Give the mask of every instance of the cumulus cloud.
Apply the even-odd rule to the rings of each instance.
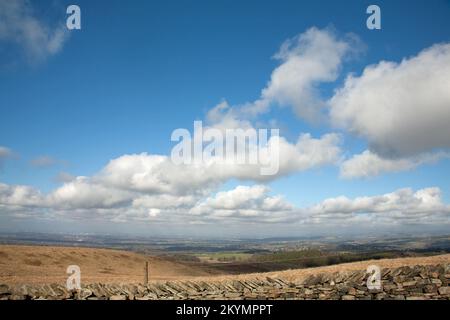
[[[330,118],[334,124],[367,139],[370,149],[342,162],[340,134],[330,133],[317,138],[304,132],[294,143],[281,136],[275,141],[272,136],[262,151],[262,160],[267,160],[271,145],[278,141],[279,169],[275,175],[261,175],[261,167],[266,161],[255,164],[222,161],[217,157],[211,157],[207,161],[176,165],[169,156],[144,153],[123,155],[110,161],[96,174],[90,177],[61,175],[61,186],[46,194],[32,187],[0,184],[0,213],[18,216],[47,215],[86,219],[103,219],[116,222],[138,221],[192,223],[213,223],[219,221],[232,221],[294,225],[372,224],[407,223],[448,223],[450,208],[442,202],[440,189],[436,188],[418,190],[402,189],[383,195],[350,199],[344,196],[327,199],[311,207],[299,208],[292,205],[280,195],[270,195],[270,188],[261,184],[292,173],[331,164],[341,163],[341,176],[348,178],[373,176],[385,172],[393,172],[412,169],[421,164],[434,162],[449,155],[444,152],[435,153],[435,149],[448,147],[449,91],[449,45],[438,45],[424,51],[417,56],[399,63],[383,62],[366,68],[360,77],[348,76],[344,86],[328,101],[323,101],[317,84],[336,81],[343,61],[351,54],[358,41],[353,38],[340,39],[332,31],[313,28],[284,44],[276,56],[282,63],[273,72],[259,100],[232,108],[225,100],[207,113],[208,127],[223,132],[228,129],[256,129],[249,119],[267,110],[273,104],[292,106],[299,116],[310,121],[318,120],[327,104],[330,108]],[[257,182],[254,186],[238,186],[232,190],[216,192],[226,181]],[[31,161],[40,166],[53,164],[55,160],[46,156]],[[8,156],[10,151],[0,147],[0,160]],[[0,22],[0,40],[5,28]],[[257,150],[250,145],[248,150],[251,154]]]
[[[238,186],[231,190],[219,192],[205,196],[197,195],[178,196],[166,194],[158,195],[119,190],[103,186],[86,184],[86,179],[77,177],[77,181],[67,184],[48,194],[43,194],[30,186],[12,186],[0,183],[0,212],[4,215],[26,218],[34,217],[92,220],[119,222],[145,221],[169,225],[173,223],[184,224],[213,224],[218,222],[226,224],[240,223],[263,224],[271,223],[292,227],[307,228],[320,226],[322,232],[332,228],[345,226],[353,228],[367,227],[376,228],[397,225],[404,227],[408,225],[420,225],[441,226],[450,224],[450,206],[443,203],[440,188],[428,188],[415,191],[407,188],[381,195],[357,197],[353,199],[343,196],[326,199],[312,207],[299,208],[286,201],[282,195],[270,196],[270,189],[264,185]]]
[[[302,134],[294,145],[283,138],[279,138],[279,171],[274,175],[262,176],[260,170],[266,161],[253,164],[212,158],[207,161],[176,165],[169,156],[147,154],[147,153],[124,155],[112,160],[95,175],[88,177],[81,176],[75,177],[66,174],[62,176],[63,185],[45,195],[29,186],[13,186],[3,185],[3,196],[0,203],[7,206],[20,206],[44,208],[55,211],[72,210],[73,214],[85,215],[90,210],[96,210],[103,214],[107,211],[114,214],[120,210],[120,220],[126,219],[129,215],[140,217],[158,217],[162,211],[172,210],[177,212],[181,210],[188,211],[200,200],[209,195],[220,186],[229,180],[262,181],[270,181],[287,174],[338,162],[340,156],[339,135],[329,134],[316,139],[307,134]],[[267,145],[260,150],[263,158],[267,156],[273,142],[270,138]],[[264,207],[276,206],[276,198],[269,198],[264,203]],[[46,157],[39,165],[49,165]],[[6,155],[6,149],[1,152]],[[256,152],[252,147],[251,152]]]
[[[240,164],[235,161],[225,161],[221,158],[217,159],[213,157],[207,161],[196,163],[175,165],[170,157],[162,155],[152,155],[146,153],[127,155],[111,160],[97,175],[91,178],[91,182],[123,190],[153,194],[161,194],[182,195],[197,194],[204,195],[223,183],[232,179],[258,181],[269,181],[293,172],[302,171],[321,166],[336,163],[340,157],[339,136],[334,134],[328,134],[316,139],[308,134],[302,134],[294,145],[281,137],[279,141],[279,172],[275,175],[261,175],[260,170],[265,161],[256,164],[246,163]],[[268,140],[268,146],[262,149],[261,153],[264,154],[266,150],[271,148],[271,140]],[[256,152],[253,148],[251,152]]]
[[[337,79],[344,58],[358,46],[356,36],[350,36],[340,39],[330,30],[324,29],[311,28],[304,33],[283,43],[280,50],[274,57],[282,63],[272,73],[271,78],[266,88],[262,90],[261,98],[246,110],[258,109],[273,102],[283,106],[291,106],[298,116],[309,121],[316,121],[320,116],[320,112],[325,106],[317,85],[323,83],[332,82]]]
[[[43,194],[30,186],[12,186],[0,183],[0,208],[3,214],[19,214],[23,217],[39,216],[44,212],[49,216],[63,216],[67,218],[90,219],[102,219],[112,221],[122,221],[145,220],[169,222],[174,220],[204,222],[227,217],[244,220],[248,218],[252,221],[274,221],[293,209],[281,196],[268,196],[269,190],[266,186],[257,185],[249,187],[245,186],[239,186],[232,190],[223,192],[218,192],[215,196],[205,197],[198,195],[177,196],[168,194],[157,195],[121,190],[96,184],[88,183],[86,178],[78,177],[75,181],[68,183],[48,194]]]
[[[295,145],[282,140],[280,144],[280,169],[283,173],[283,169],[288,172],[302,171],[317,166],[328,164],[335,164],[340,157],[341,150],[339,146],[341,141],[340,135],[333,133],[323,135],[320,139],[313,138],[310,134],[301,134],[298,139]]]
[[[14,43],[22,49],[27,57],[33,61],[39,61],[57,53],[61,50],[68,34],[65,27],[62,23],[54,27],[52,27],[42,20],[36,17],[29,1],[23,0],[9,1],[11,0],[0,0],[0,42]]]
[[[109,208],[121,206],[130,202],[131,196],[126,190],[121,190],[109,187],[95,181],[86,177],[78,177],[74,180],[65,184],[51,193],[47,198],[47,200],[50,206],[54,205],[61,208]]]
[[[203,216],[209,219],[238,219],[247,218],[251,221],[256,220],[262,222],[275,222],[281,220],[285,220],[289,214],[293,212],[293,206],[285,201],[282,196],[268,196],[269,188],[261,185],[255,185],[253,186],[239,186],[232,190],[219,192],[215,196],[209,197],[199,203],[190,210],[190,214]]]
[[[237,119],[251,118],[268,111],[273,104],[292,107],[295,113],[301,118],[311,122],[316,122],[322,118],[322,111],[326,105],[319,89],[320,84],[336,81],[343,63],[347,58],[360,51],[363,47],[357,36],[350,34],[340,38],[330,29],[320,29],[313,27],[303,33],[284,42],[275,57],[281,64],[273,71],[266,87],[262,89],[260,99],[231,108],[225,103],[220,104],[217,108],[212,110],[210,115],[217,122],[219,113],[224,118],[223,122],[231,124]]]
[[[443,223],[448,224],[450,221],[450,207],[442,202],[440,188],[433,187],[419,190],[415,192],[411,189],[407,188],[398,190],[394,192],[378,196],[364,197],[358,197],[354,199],[350,199],[344,196],[327,199],[309,209],[310,215],[308,219],[312,222],[317,223],[328,223],[332,221],[339,222],[350,223],[353,221],[365,221],[365,223],[384,224],[390,223],[433,224]]]
[[[450,128],[448,124],[450,119],[450,43],[435,45],[421,52],[416,56],[406,59],[399,63],[383,61],[377,64],[366,67],[361,76],[348,76],[343,87],[337,91],[330,101],[330,115],[332,122],[336,125],[360,136],[367,140],[371,151],[386,158],[393,157],[410,157],[438,149],[450,147]]]
[[[24,207],[43,206],[44,204],[44,196],[37,190],[32,187],[28,186],[12,186],[5,184],[0,183],[0,205],[15,207],[16,206]]]
[[[384,173],[406,171],[411,170],[421,165],[426,164],[435,163],[441,159],[450,157],[449,153],[442,152],[432,153],[427,153],[416,156],[403,158],[384,158],[375,153],[374,153],[369,150],[362,152],[364,153],[353,155],[350,159],[344,160],[340,166],[340,175],[344,178],[351,178],[370,177],[377,176]]]
[[[330,122],[335,126],[362,137],[367,141],[369,150],[345,161],[341,167],[341,176],[346,178],[367,177],[383,173],[410,170],[422,164],[431,163],[447,157],[445,150],[450,147],[450,133],[448,124],[450,114],[450,44],[437,44],[399,63],[383,61],[377,64],[366,67],[361,76],[349,75],[343,84],[327,102],[320,93],[319,85],[325,82],[334,82],[338,77],[343,61],[362,47],[358,38],[351,36],[338,38],[331,30],[312,28],[298,36],[285,42],[275,57],[282,62],[272,73],[270,81],[262,91],[260,98],[254,102],[232,107],[225,101],[209,111],[207,118],[212,125],[220,128],[233,127],[251,128],[250,118],[268,110],[273,103],[291,106],[298,115],[306,120],[315,121],[323,115],[322,111],[326,106]]]

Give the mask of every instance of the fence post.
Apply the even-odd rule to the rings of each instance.
[[[144,284],[147,285],[148,283],[148,261],[146,261],[145,264],[145,269],[144,280]]]

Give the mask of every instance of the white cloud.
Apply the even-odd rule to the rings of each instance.
[[[40,192],[33,188],[29,186],[11,186],[6,184],[0,183],[0,205],[11,206],[11,207],[20,206],[26,207],[29,206],[31,207],[36,206],[42,206],[44,203],[44,196]]]
[[[182,224],[213,224],[219,222],[225,224],[245,223],[256,224],[275,224],[293,228],[314,228],[319,232],[342,227],[348,227],[354,230],[368,227],[381,230],[385,227],[399,226],[404,230],[410,225],[426,225],[440,227],[450,224],[450,206],[443,203],[440,188],[428,188],[415,191],[407,188],[381,195],[357,197],[353,199],[343,196],[326,199],[311,207],[299,208],[292,205],[281,195],[269,196],[270,189],[264,185],[238,186],[231,190],[218,192],[209,196],[191,195],[181,197],[172,195],[152,195],[136,192],[126,192],[122,190],[87,184],[85,179],[77,178],[76,182],[68,184],[46,195],[28,186],[11,186],[0,183],[0,212],[4,215],[26,218],[68,219],[110,221],[123,223],[137,221],[155,222],[165,224],[169,226],[173,223]]]
[[[90,179],[86,177],[77,177],[76,179],[70,182],[66,183],[61,187],[55,190],[46,198],[48,207],[55,206],[59,208],[77,209],[102,208],[106,208],[119,207],[130,202],[132,197],[131,193],[126,191],[109,187],[95,182],[95,179]]]
[[[349,76],[345,82],[344,87],[337,91],[335,95],[330,101],[331,110],[330,114],[332,122],[336,125],[367,139],[371,151],[386,157],[405,157],[417,155],[437,149],[450,147],[450,44],[437,44],[421,52],[416,56],[404,60],[400,63],[382,61],[378,64],[366,67],[361,76]]]
[[[442,152],[432,153],[427,153],[416,156],[403,158],[384,158],[366,149],[363,153],[354,155],[349,159],[345,160],[340,167],[340,175],[344,178],[351,178],[370,177],[377,176],[384,173],[406,171],[411,170],[421,165],[426,164],[434,163],[444,158],[449,158],[450,154]]]
[[[225,101],[210,112],[209,117],[214,123],[222,122],[233,125],[237,123],[246,125],[244,120],[235,121],[241,119],[251,118],[268,111],[273,104],[292,107],[295,113],[300,117],[311,122],[316,122],[322,118],[322,111],[326,105],[319,89],[319,84],[336,81],[344,60],[360,51],[363,47],[359,39],[355,35],[351,34],[339,38],[331,29],[320,29],[313,27],[303,33],[283,43],[278,53],[274,57],[282,63],[273,71],[266,87],[262,89],[261,94],[258,100],[230,108]]]
[[[137,197],[133,199],[132,204],[133,208],[146,208],[169,209],[175,209],[179,208],[188,209],[192,207],[198,200],[199,196],[194,195],[180,196],[176,196],[167,194],[157,195],[149,195],[145,194]]]
[[[234,190],[218,192],[215,196],[209,197],[199,203],[190,210],[190,214],[197,216],[199,215],[206,219],[218,219],[222,220],[227,219],[243,219],[249,222],[253,221],[266,222],[274,222],[286,219],[289,214],[293,212],[293,206],[285,201],[282,196],[274,196],[272,197],[268,195],[269,190],[266,186],[258,185],[252,186],[238,186]]]
[[[288,174],[338,162],[340,155],[339,136],[331,134],[316,139],[307,134],[302,134],[296,143],[292,144],[281,138],[279,144],[280,169],[277,175],[269,176],[261,175],[260,168],[265,162],[258,164],[239,164],[234,161],[214,161],[177,165],[173,163],[170,157],[145,153],[125,155],[112,160],[98,173],[90,177],[79,176],[75,177],[64,175],[63,185],[47,194],[43,194],[29,186],[3,186],[0,206],[27,207],[25,211],[33,211],[30,207],[43,208],[56,212],[69,210],[71,214],[85,216],[95,211],[101,216],[113,215],[108,219],[122,220],[140,218],[158,217],[169,211],[173,214],[189,211],[197,202],[209,195],[222,184],[230,180],[269,181]],[[277,208],[278,198],[266,198],[261,208]],[[261,154],[267,156],[272,140],[269,140],[267,148],[261,148]]]
[[[225,100],[220,103],[208,111],[206,118],[207,122],[213,127],[222,130],[240,128],[244,129],[253,128],[253,126],[250,121],[242,118],[238,111],[238,108],[230,106]]]
[[[285,42],[275,57],[283,63],[272,72],[270,83],[262,90],[261,99],[252,106],[257,109],[274,102],[284,106],[292,106],[298,116],[309,121],[316,121],[320,116],[320,112],[325,106],[318,90],[318,84],[326,82],[332,82],[337,79],[343,60],[356,46],[357,38],[349,37],[339,40],[331,30],[312,28],[302,34]]]
[[[328,101],[323,100],[317,88],[320,83],[336,81],[343,61],[356,50],[361,47],[357,38],[340,39],[331,31],[312,28],[304,33],[284,43],[276,57],[283,62],[273,72],[267,87],[263,89],[260,100],[231,108],[226,101],[209,111],[207,118],[214,127],[223,128],[252,127],[247,118],[266,112],[273,103],[292,106],[299,115],[308,120],[318,119],[324,106],[328,107],[330,120],[335,125],[365,138],[369,145],[369,150],[360,155],[355,155],[341,165],[341,176],[349,178],[375,176],[382,173],[409,170],[426,163],[432,163],[448,156],[442,149],[450,148],[450,89],[450,44],[439,44],[425,50],[416,56],[397,63],[383,61],[378,64],[366,67],[361,76],[348,75],[343,87],[336,91],[334,96]]]
[[[46,195],[29,186],[12,186],[0,183],[0,213],[21,216],[48,214],[83,219],[102,219],[118,222],[138,221],[192,223],[210,223],[216,221],[236,221],[262,223],[283,223],[291,226],[319,224],[330,226],[336,221],[353,225],[370,223],[376,225],[386,223],[448,223],[450,208],[442,202],[439,188],[431,188],[419,190],[403,189],[383,195],[350,199],[344,196],[325,200],[310,208],[296,208],[279,195],[271,196],[268,187],[261,185],[239,186],[232,190],[213,193],[226,182],[232,180],[264,183],[292,173],[341,162],[341,135],[330,133],[317,138],[302,133],[294,144],[280,136],[279,172],[273,176],[261,176],[261,165],[241,164],[216,161],[186,165],[175,165],[168,156],[143,153],[124,155],[112,160],[96,174],[90,177],[62,176],[64,184]],[[337,125],[366,138],[372,148],[341,163],[341,175],[346,178],[374,176],[386,172],[393,172],[412,169],[421,164],[433,162],[448,156],[445,152],[434,153],[433,149],[449,147],[449,77],[450,45],[437,45],[400,64],[384,62],[367,68],[360,77],[349,76],[344,85],[329,102],[331,119]],[[210,126],[221,130],[237,128],[251,129],[255,126],[247,118],[268,110],[271,104],[290,105],[300,117],[313,121],[318,119],[326,103],[321,98],[317,87],[318,83],[335,81],[343,61],[353,50],[353,40],[337,38],[331,31],[312,28],[303,34],[285,43],[277,55],[282,64],[273,71],[270,81],[258,101],[237,107],[230,107],[225,101],[208,112],[207,118]],[[58,40],[47,48],[53,37],[42,26],[35,31],[45,36],[23,36],[28,31],[20,31],[22,46],[34,45],[33,37],[42,38],[46,54],[52,54],[60,48]],[[8,14],[20,15],[22,11],[0,0],[0,6],[8,7]],[[11,30],[0,22],[0,41]],[[47,165],[53,161],[49,157],[33,160],[38,165]],[[0,160],[11,155],[10,149],[0,147]]]
[[[313,138],[310,134],[301,134],[295,144],[291,144],[284,139],[280,137],[280,174],[287,174],[305,170],[329,164],[335,164],[339,161],[341,153],[340,145],[341,141],[341,137],[337,134],[332,133],[323,135],[320,139]]]
[[[417,224],[448,224],[450,221],[450,206],[443,204],[441,197],[441,192],[439,188],[428,188],[419,190],[415,192],[411,189],[407,188],[383,195],[367,197],[358,197],[354,199],[350,199],[344,196],[327,199],[309,209],[308,211],[310,215],[309,220],[314,223],[329,223],[333,221],[338,221],[346,223],[350,223],[363,217],[364,223],[380,224],[380,225],[393,223],[400,224],[404,223]]]
[[[232,190],[228,191],[218,192],[214,197],[210,197],[201,204],[209,207],[213,209],[220,209],[233,210],[254,208],[256,206],[262,210],[282,210],[291,209],[291,206],[284,203],[280,197],[266,197],[269,190],[268,187],[261,185],[255,185],[251,186],[239,186]]]
[[[213,157],[210,161],[198,163],[175,165],[169,157],[161,155],[150,155],[146,153],[129,155],[125,155],[110,161],[93,179],[98,183],[125,190],[143,192],[151,194],[170,194],[174,195],[203,194],[231,179],[258,181],[267,181],[274,180],[280,176],[319,167],[324,165],[337,163],[340,158],[340,137],[335,134],[328,134],[316,139],[307,134],[302,134],[294,145],[290,143],[281,137],[279,141],[279,172],[275,175],[261,175],[261,167],[265,167],[264,155],[271,154],[266,150],[270,150],[273,140],[269,138],[268,145],[260,150],[261,162],[257,164],[240,164],[235,161],[224,161]],[[254,148],[249,152],[256,152]]]
[[[0,0],[0,41],[14,43],[24,50],[27,57],[33,61],[40,61],[51,55],[55,54],[61,50],[68,35],[66,28],[62,23],[57,26],[52,28],[44,21],[36,17],[29,2],[25,0],[17,0],[13,1],[7,0]]]

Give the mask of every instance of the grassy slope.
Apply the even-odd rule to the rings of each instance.
[[[157,257],[147,257],[143,255],[127,251],[92,248],[68,247],[0,245],[0,283],[16,284],[25,283],[65,283],[67,277],[66,270],[69,265],[78,265],[81,269],[81,283],[97,282],[112,283],[128,282],[133,283],[143,282],[145,260],[150,262],[150,280],[175,279],[190,276],[206,276],[212,274],[203,269]]]
[[[195,279],[212,281],[226,279],[240,279],[271,276],[284,278],[290,280],[301,278],[309,275],[324,272],[338,272],[366,269],[368,265],[374,264],[382,267],[396,267],[406,265],[450,263],[450,254],[437,256],[372,260],[321,267],[302,269],[297,269],[275,272],[234,275],[218,275],[216,271],[212,271],[198,265],[179,262],[157,257],[149,257],[131,252],[107,249],[70,247],[30,246],[0,245],[0,283],[14,284],[29,283],[65,283],[67,278],[66,269],[68,265],[75,264],[80,266],[82,283],[98,282],[107,283],[141,283],[143,279],[145,260],[150,262],[150,281]]]

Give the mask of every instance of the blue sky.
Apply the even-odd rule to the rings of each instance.
[[[82,13],[82,30],[66,31],[57,52],[50,52],[34,57],[26,38],[14,33],[11,23],[21,23],[1,15],[9,25],[3,35],[0,29],[0,146],[8,150],[1,160],[0,182],[9,188],[20,185],[29,187],[45,196],[52,193],[65,183],[56,177],[63,172],[72,176],[93,177],[112,160],[122,156],[142,153],[168,155],[174,144],[169,138],[175,128],[192,129],[193,121],[205,119],[209,110],[225,99],[232,108],[258,99],[263,88],[267,87],[273,72],[281,63],[273,57],[284,42],[315,27],[343,40],[349,33],[358,38],[358,53],[341,61],[335,81],[314,83],[323,101],[330,99],[344,84],[349,73],[359,77],[364,69],[383,60],[395,62],[417,56],[423,50],[437,44],[450,42],[450,1],[377,1],[382,13],[382,30],[368,30],[366,25],[368,1],[132,1],[126,4],[122,1],[80,1],[76,2]],[[448,221],[447,205],[450,201],[450,162],[447,155],[407,169],[392,170],[367,177],[341,178],[339,165],[328,163],[303,170],[294,170],[283,176],[263,184],[268,187],[267,197],[280,195],[295,208],[310,208],[326,199],[341,196],[351,198],[382,195],[408,187],[415,191],[433,187],[439,188],[441,206],[438,210],[442,221]],[[250,121],[254,123],[276,120],[283,136],[294,144],[300,133],[309,133],[316,138],[328,133],[341,134],[341,159],[348,159],[371,148],[370,139],[345,127],[324,123],[311,123],[295,114],[290,105],[271,107],[270,111]],[[66,23],[65,8],[73,1],[17,1],[23,10],[16,14],[39,22],[50,39],[51,31]],[[4,229],[25,227],[31,230],[42,212],[51,221],[70,221],[73,217],[60,214],[63,209],[33,204],[27,217],[19,217],[8,211],[12,203],[5,198],[0,210]],[[211,198],[219,191],[227,192],[241,185],[260,185],[258,181],[230,176],[209,190]],[[441,139],[432,148],[401,156],[405,161],[426,154],[448,151],[449,142]],[[227,229],[238,230],[247,223],[244,218],[238,218]],[[172,225],[163,219],[155,225],[150,220],[148,229],[157,232],[163,224]],[[133,219],[118,219],[133,233]],[[81,222],[76,231],[93,230]],[[61,230],[70,230],[70,222],[62,223]],[[450,107],[447,103],[442,114],[448,115]],[[449,81],[449,74],[443,73],[444,80]],[[20,210],[27,211],[31,205],[26,205]],[[296,234],[296,228],[287,233]],[[89,213],[100,209],[96,206]]]

